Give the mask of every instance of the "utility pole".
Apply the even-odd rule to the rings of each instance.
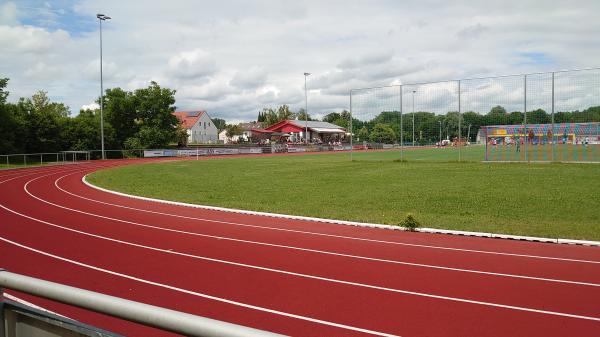
[[[104,92],[103,87],[103,63],[102,40],[102,22],[106,20],[110,20],[112,18],[103,14],[97,14],[97,18],[99,19],[100,35],[100,85],[101,89],[100,98],[100,114],[101,144],[101,156],[103,160],[106,159],[105,153],[104,134],[103,108],[103,96]]]
[[[308,112],[307,93],[307,77],[312,74],[310,73],[306,72],[304,73],[305,81],[305,141],[307,145],[308,143]]]

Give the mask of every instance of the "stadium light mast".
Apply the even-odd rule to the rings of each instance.
[[[415,143],[415,110],[414,105],[415,103],[414,98],[416,91],[417,90],[413,90],[412,93],[412,145],[414,149]]]
[[[308,143],[308,113],[307,94],[307,77],[312,74],[304,71],[305,83],[305,141],[307,145]]]
[[[103,105],[103,67],[102,38],[102,22],[106,20],[110,20],[112,18],[103,14],[97,14],[97,19],[99,20],[100,34],[100,85],[101,89],[100,102],[100,114],[101,120],[100,118],[101,140],[101,155],[103,160],[106,159],[105,152],[104,140]]]

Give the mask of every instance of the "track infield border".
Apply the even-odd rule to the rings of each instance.
[[[405,227],[380,224],[341,220],[275,213],[255,211],[196,204],[160,199],[133,195],[111,190],[94,185],[86,180],[88,173],[81,178],[84,184],[89,187],[103,192],[129,198],[186,207],[216,211],[251,215],[286,219],[306,221],[363,227],[377,228],[382,229],[408,231]],[[416,228],[415,231],[423,233],[453,235],[479,237],[547,243],[578,245],[600,247],[600,241],[582,240],[556,238],[549,238],[529,236],[524,236],[493,233],[466,231],[440,229],[432,228]]]

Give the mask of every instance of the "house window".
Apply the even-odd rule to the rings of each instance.
[[[208,124],[209,128],[211,126],[209,121]]]
[[[204,129],[206,129],[206,122],[204,122]]]

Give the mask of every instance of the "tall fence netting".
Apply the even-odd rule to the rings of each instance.
[[[355,150],[390,150],[389,154],[370,157],[414,160],[528,162],[600,162],[600,69],[579,70],[457,80],[429,83],[411,84],[351,90],[352,137]]]

